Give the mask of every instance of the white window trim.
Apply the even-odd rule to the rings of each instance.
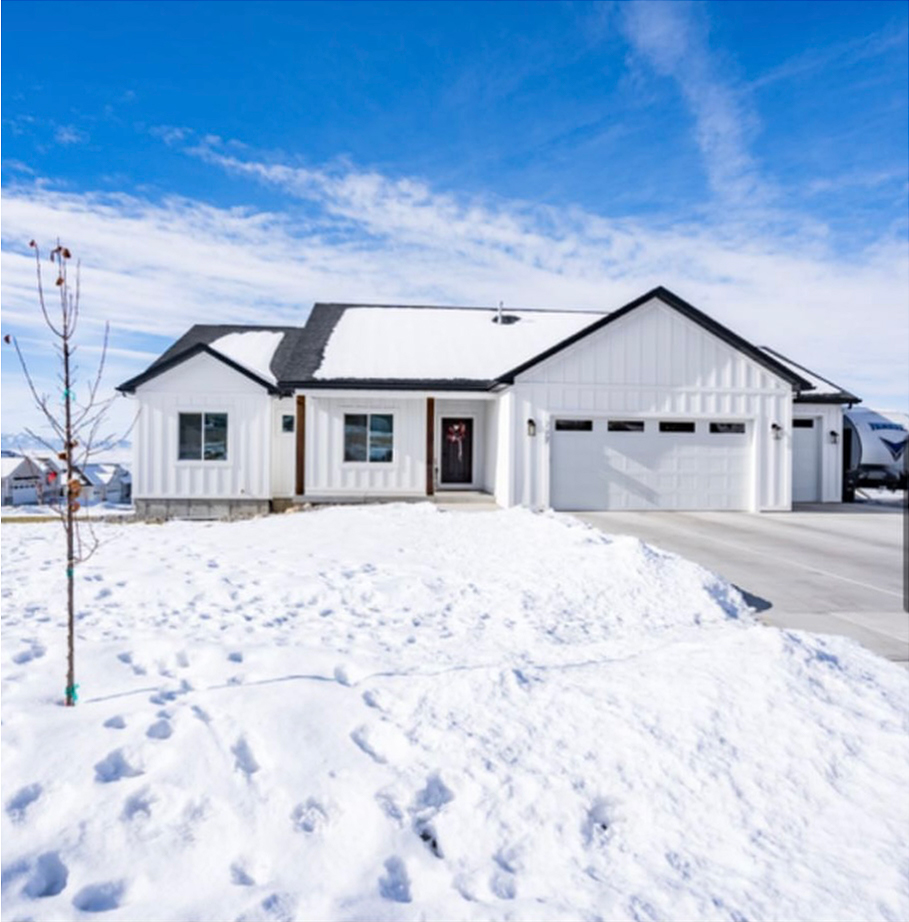
[[[399,454],[397,447],[397,441],[399,434],[397,411],[384,409],[363,409],[351,407],[343,407],[340,415],[341,433],[341,462],[343,467],[347,469],[380,470],[388,470],[397,466]],[[369,417],[373,415],[390,415],[393,421],[392,426],[392,461],[372,461],[368,460],[369,448]],[[348,461],[344,459],[345,449],[345,419],[346,415],[367,415],[367,461]]]

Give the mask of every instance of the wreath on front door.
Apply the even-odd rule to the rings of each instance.
[[[448,442],[457,445],[459,463],[463,461],[463,444],[467,434],[466,422],[452,422],[447,428],[447,432],[446,437]]]

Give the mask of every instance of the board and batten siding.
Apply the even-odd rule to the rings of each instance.
[[[136,391],[138,410],[134,448],[133,497],[139,499],[269,499],[271,495],[270,481],[271,411],[272,400],[264,388],[203,352],[141,385]],[[178,460],[178,415],[182,412],[228,413],[228,460],[223,462]]]
[[[820,470],[819,474],[820,502],[838,502],[842,501],[843,477],[843,408],[841,404],[803,403],[793,403],[792,414],[794,418],[813,418],[818,431]],[[836,443],[831,442],[830,432],[835,432],[837,436]]]
[[[549,506],[551,428],[555,414],[664,419],[747,421],[753,425],[754,478],[751,507],[755,511],[791,508],[791,439],[774,439],[770,425],[776,423],[791,436],[792,390],[789,383],[661,301],[655,299],[519,375],[511,391],[512,403],[510,440],[513,457],[512,502],[530,506]],[[527,435],[527,419],[536,421],[537,436]]]
[[[404,495],[426,495],[426,397],[403,398],[398,395],[378,396],[320,396],[319,391],[301,392],[306,398],[306,496],[312,498],[337,496]],[[394,460],[390,463],[344,462],[344,415],[348,413],[391,413],[394,417]]]

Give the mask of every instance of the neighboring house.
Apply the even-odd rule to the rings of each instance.
[[[3,456],[0,462],[2,469],[2,505],[18,505],[37,504],[39,500],[39,492],[42,486],[43,472],[41,467],[29,458],[18,456]]]
[[[771,350],[754,346],[662,287],[611,313],[329,304],[316,304],[304,327],[194,326],[144,372],[118,388],[137,397],[140,407],[134,444],[133,497],[140,516],[253,514],[290,503],[410,498],[461,489],[489,492],[499,505],[584,509],[788,510],[795,500],[839,501],[842,481],[842,406],[860,400]]]
[[[90,463],[82,466],[82,474],[88,486],[84,491],[83,502],[129,503],[131,496],[131,479],[129,471],[122,465],[118,463]]]

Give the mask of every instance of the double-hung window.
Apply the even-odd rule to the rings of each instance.
[[[226,461],[228,457],[228,415],[224,413],[179,413],[178,434],[178,460]]]
[[[344,462],[392,463],[394,454],[394,418],[392,414],[382,413],[371,414],[363,413],[344,414]]]

